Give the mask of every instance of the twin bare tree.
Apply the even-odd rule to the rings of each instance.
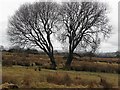
[[[51,63],[51,67],[52,69],[56,69],[56,63],[53,52],[53,42],[51,41],[51,37],[55,36],[52,34],[57,34],[55,35],[59,37],[59,41],[63,43],[67,42],[68,44],[68,55],[67,60],[65,64],[65,67],[69,68],[73,59],[73,54],[77,46],[81,47],[85,45],[87,46],[89,45],[90,46],[97,45],[97,42],[100,41],[101,35],[105,36],[104,37],[109,35],[111,31],[111,26],[108,24],[109,22],[107,15],[107,12],[106,5],[102,3],[96,2],[65,2],[61,4],[58,4],[54,2],[35,2],[37,3],[29,4],[25,4],[20,7],[16,12],[14,16],[11,17],[9,21],[8,32],[10,39],[12,43],[24,46],[32,46],[36,47],[36,46],[43,50],[48,56],[50,59]],[[61,32],[58,35],[57,32]]]

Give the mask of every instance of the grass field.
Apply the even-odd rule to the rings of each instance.
[[[17,53],[3,52],[2,55],[2,66],[3,64],[2,71],[2,83],[11,83],[15,84],[20,88],[118,88],[118,78],[120,75],[120,69],[118,68],[119,62],[118,58],[101,58],[93,57],[92,60],[89,60],[89,57],[85,57],[79,58],[78,57],[74,58],[72,63],[71,66],[71,70],[69,71],[64,70],[64,65],[66,58],[64,55],[55,55],[55,57],[57,65],[57,70],[52,70],[48,67],[50,67],[50,61],[48,57],[44,54],[33,54],[21,53]]]
[[[72,62],[71,65],[71,70],[76,71],[82,71],[99,72],[116,73],[120,73],[120,68],[118,68],[119,64],[119,62],[118,58],[104,58],[92,57],[91,61],[89,58],[90,57],[75,57]],[[5,66],[19,65],[20,66],[32,66],[34,65],[42,68],[49,69],[50,67],[51,62],[50,61],[47,55],[43,54],[37,54],[21,53],[17,53],[3,52],[2,55],[2,65]],[[55,57],[58,70],[59,69],[65,69],[62,67],[64,67],[66,60],[66,56],[62,54],[55,54]]]
[[[67,71],[59,70],[55,70],[41,69],[41,71],[37,70],[36,72],[34,68],[35,67],[28,67],[15,66],[11,67],[3,67],[3,83],[7,82],[16,84],[21,88],[100,88],[104,86],[101,85],[105,84],[103,85],[108,84],[104,87],[117,88],[118,86],[118,74],[103,73],[85,72]],[[103,81],[100,80],[103,79]]]

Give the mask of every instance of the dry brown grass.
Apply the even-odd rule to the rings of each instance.
[[[77,62],[79,63],[76,62],[72,64],[72,70],[81,71],[86,71],[97,72],[101,72],[114,73],[119,73],[120,69],[118,68],[118,64],[111,64],[107,63],[95,62],[81,61]]]
[[[64,74],[57,73],[53,74],[48,74],[47,78],[47,82],[50,83],[58,84],[59,85],[63,85],[70,86],[73,82],[73,81],[70,76],[66,73]]]
[[[120,69],[118,68],[118,64],[114,62],[116,62],[119,60],[116,58],[97,58],[93,57],[92,60],[88,60],[90,59],[87,57],[81,57],[83,58],[74,59],[72,63],[72,70],[79,71],[84,71],[99,72],[117,73],[120,73]],[[33,64],[34,62],[36,66],[41,66],[41,67],[46,69],[50,69],[50,65],[51,63],[47,55],[39,54],[41,55],[37,54],[29,54],[19,53],[15,53],[3,52],[3,65],[7,66],[18,65],[25,66],[29,66]],[[63,68],[66,60],[64,59],[66,58],[62,58],[65,56],[59,55],[55,55],[56,60],[57,64],[57,68],[59,69]],[[100,61],[105,61],[103,62]]]
[[[11,83],[16,84],[21,88],[45,88],[47,87],[56,88],[54,87],[67,88],[65,87],[70,88],[74,87],[83,88],[90,88],[113,87],[117,87],[118,78],[116,77],[119,76],[115,74],[99,73],[83,72],[67,71],[59,70],[53,71],[55,70],[49,70],[43,69],[40,71],[35,71],[34,68],[29,68],[16,66],[17,67],[3,67],[3,83],[7,82]],[[103,78],[104,76],[105,78],[105,79]],[[101,80],[102,78],[102,82]],[[45,84],[47,85],[44,85]]]
[[[17,61],[21,61],[19,60],[23,61],[26,60],[32,62],[38,62],[45,63],[49,63],[50,60],[49,59],[47,55],[39,54],[31,54],[21,53],[17,53],[3,52],[2,55],[3,60]],[[89,58],[90,57],[84,57],[78,58],[78,56],[76,60],[75,58],[72,63],[73,64],[77,65],[79,61],[83,61],[96,62],[102,62],[111,63],[111,62],[115,63],[119,61],[118,58],[99,58],[93,57],[91,61]],[[57,55],[56,53],[55,57],[57,61],[58,64],[62,64],[66,61],[65,60],[64,56],[60,55]]]

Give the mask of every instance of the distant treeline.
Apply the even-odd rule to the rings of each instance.
[[[105,53],[96,53],[86,52],[78,53],[74,53],[74,56],[83,57],[94,57],[107,58],[119,58],[120,57],[120,53],[118,50],[117,52]],[[26,48],[26,49],[18,47],[14,47],[12,48],[11,48],[7,50],[4,49],[1,51],[5,52],[18,53],[22,53],[35,54],[44,54],[42,55],[46,54],[42,51],[38,51],[37,49],[31,48]],[[63,55],[63,56],[67,57],[68,53],[67,52],[63,52],[55,50],[54,53],[55,54],[59,55]]]

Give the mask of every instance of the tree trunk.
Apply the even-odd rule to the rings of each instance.
[[[90,62],[92,60],[92,56],[90,56]]]
[[[56,70],[57,65],[56,64],[55,59],[52,53],[51,52],[49,56],[51,63],[51,69]]]
[[[65,69],[71,70],[70,69],[70,68],[73,58],[73,53],[71,51],[68,55],[67,61],[66,61],[65,65]]]

